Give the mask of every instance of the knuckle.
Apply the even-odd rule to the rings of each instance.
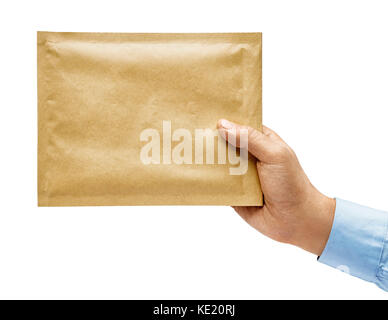
[[[252,139],[257,138],[258,134],[258,133],[255,129],[251,128],[247,127],[249,128],[244,128],[247,130],[249,138]]]
[[[285,146],[282,145],[275,148],[274,148],[272,156],[279,161],[286,161],[290,159],[292,157],[293,151],[289,148]]]
[[[248,138],[250,142],[254,144],[259,142],[260,138],[261,140],[262,135],[261,133],[254,129],[249,129],[248,132]]]

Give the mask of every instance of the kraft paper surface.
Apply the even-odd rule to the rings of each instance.
[[[217,121],[222,118],[261,129],[262,88],[261,33],[201,34],[140,34],[108,33],[72,33],[38,32],[38,206],[131,205],[262,205],[263,200],[256,168],[256,160],[249,154],[247,171],[243,174],[230,174],[230,168],[237,164],[216,162],[222,151],[216,150],[214,164],[206,158],[209,146],[205,143],[203,151],[203,163],[197,162],[194,145],[196,129],[216,129]],[[172,151],[181,141],[170,137],[179,128],[185,128],[192,136],[193,151],[184,154],[188,162],[177,163],[178,156],[183,154],[177,151],[171,160]],[[160,141],[160,149],[145,154],[153,157],[151,163],[144,163],[140,150],[152,139],[152,143]],[[141,139],[141,133],[148,129],[155,133],[153,137]],[[214,140],[216,149],[219,137]]]

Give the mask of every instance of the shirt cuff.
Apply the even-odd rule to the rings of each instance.
[[[366,207],[337,198],[336,203],[335,215],[331,232],[324,251],[317,261],[338,269],[364,280],[376,283],[378,270],[387,233],[388,221],[388,213]]]

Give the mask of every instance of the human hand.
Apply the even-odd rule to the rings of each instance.
[[[242,126],[223,119],[218,121],[217,127],[220,133],[224,138],[238,147],[240,130],[244,129],[248,130],[248,150],[257,160],[257,169],[264,197],[264,207],[233,207],[238,214],[249,224],[263,234],[277,241],[292,244],[317,255],[321,255],[329,236],[334,218],[335,200],[327,197],[318,191],[310,182],[303,170],[293,150],[271,129],[264,127],[262,132],[246,126]]]

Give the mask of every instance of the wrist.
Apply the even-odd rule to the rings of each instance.
[[[303,205],[301,217],[303,221],[300,225],[299,231],[293,244],[318,256],[320,256],[324,249],[329,238],[334,218],[336,202],[335,199],[327,197],[316,190],[313,191]]]

